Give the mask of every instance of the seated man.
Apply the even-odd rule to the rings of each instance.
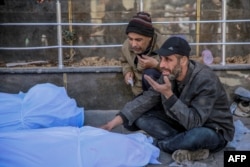
[[[150,77],[145,75],[145,78],[152,87],[147,91],[144,91],[142,95],[127,103],[120,111],[113,120],[111,120],[100,128],[110,130],[117,126],[122,124],[126,127],[134,126],[138,129],[143,130],[156,139],[154,144],[164,151],[172,154],[172,158],[178,163],[188,160],[201,160],[207,158],[210,152],[215,152],[224,148],[227,144],[227,142],[232,140],[234,135],[234,130],[233,119],[229,109],[229,104],[226,93],[219,79],[216,75],[210,68],[189,59],[189,55],[191,49],[187,41],[180,37],[170,37],[162,46],[159,50],[155,50],[161,57],[160,67],[162,74],[159,80],[155,81]],[[161,101],[162,107],[155,108]]]
[[[158,65],[159,65],[159,56],[151,51],[159,48],[165,40],[163,36],[155,31],[155,29],[152,24],[150,14],[143,12],[139,12],[131,19],[126,29],[126,33],[128,37],[125,41],[122,47],[122,54],[121,59],[123,70],[124,79],[126,84],[131,84],[131,88],[134,95],[136,96],[142,93],[143,90],[147,90],[150,86],[147,82],[142,76],[143,73],[150,76],[156,80],[160,77],[160,73]]]

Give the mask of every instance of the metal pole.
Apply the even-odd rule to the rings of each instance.
[[[63,63],[62,48],[62,34],[61,19],[61,5],[59,1],[60,0],[57,0],[56,7],[57,5],[57,24],[58,22],[57,28],[57,32],[58,48],[58,66],[61,70],[63,67]]]
[[[72,1],[70,0],[68,0],[68,13],[69,27],[69,32],[72,33],[73,32],[72,23]],[[73,48],[70,48],[70,54],[69,52],[70,58],[71,59],[72,58],[73,60]],[[70,40],[69,45],[72,46],[73,45],[73,41],[71,40]]]
[[[196,5],[196,17],[197,21],[201,21],[200,20],[201,14],[201,0],[197,0]],[[198,22],[196,24],[196,43],[199,43],[200,41],[200,23]],[[200,50],[199,48],[201,47],[198,45],[196,45],[196,54],[198,57]]]
[[[143,9],[143,0],[140,0],[140,10],[142,13]]]
[[[222,65],[225,65],[225,57],[226,45],[224,44],[226,41],[226,32],[227,34],[226,29],[226,12],[227,0],[223,0],[222,9],[223,9],[222,14],[222,22],[223,20],[222,25],[222,44],[223,42],[222,49]]]

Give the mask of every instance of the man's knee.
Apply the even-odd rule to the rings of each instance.
[[[135,121],[135,125],[139,128],[144,130],[144,128],[148,126],[148,122],[145,120],[143,116],[139,118]]]

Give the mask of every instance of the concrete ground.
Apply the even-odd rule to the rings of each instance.
[[[231,147],[227,147],[223,150],[209,155],[208,159],[200,161],[193,162],[189,162],[182,165],[179,165],[174,162],[170,154],[163,152],[161,152],[159,159],[159,161],[163,164],[159,165],[154,165],[150,164],[145,167],[201,167],[223,167],[224,165],[224,151],[227,150],[250,150],[250,134],[248,131],[247,133],[242,131],[242,127],[249,131],[250,127],[250,118],[247,118],[234,116],[234,121],[241,124],[238,124],[237,123],[237,128],[238,126],[239,125],[243,125],[235,130],[237,131],[237,135],[238,134],[236,143],[234,143],[233,147],[231,143]],[[85,116],[84,120],[85,120],[84,124],[96,127],[98,127],[102,125],[113,118],[118,111],[119,110],[85,110]],[[114,129],[113,128],[113,132],[122,133],[131,133],[122,127],[124,126],[120,126]]]

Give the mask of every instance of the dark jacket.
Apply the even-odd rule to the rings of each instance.
[[[163,104],[164,111],[167,116],[172,119],[179,123],[187,130],[197,127],[208,127],[223,133],[224,137],[227,141],[232,141],[234,134],[234,130],[233,119],[229,107],[229,102],[225,91],[222,84],[217,76],[209,67],[196,62],[190,60],[187,76],[184,80],[183,85],[183,89],[179,97],[177,97],[174,83],[172,86],[174,95],[167,99],[162,95],[151,88],[140,96],[125,105],[123,109],[121,109],[120,114],[126,124],[126,122],[130,125],[145,112],[149,110],[160,102]],[[164,82],[162,77],[158,80],[159,84]]]

